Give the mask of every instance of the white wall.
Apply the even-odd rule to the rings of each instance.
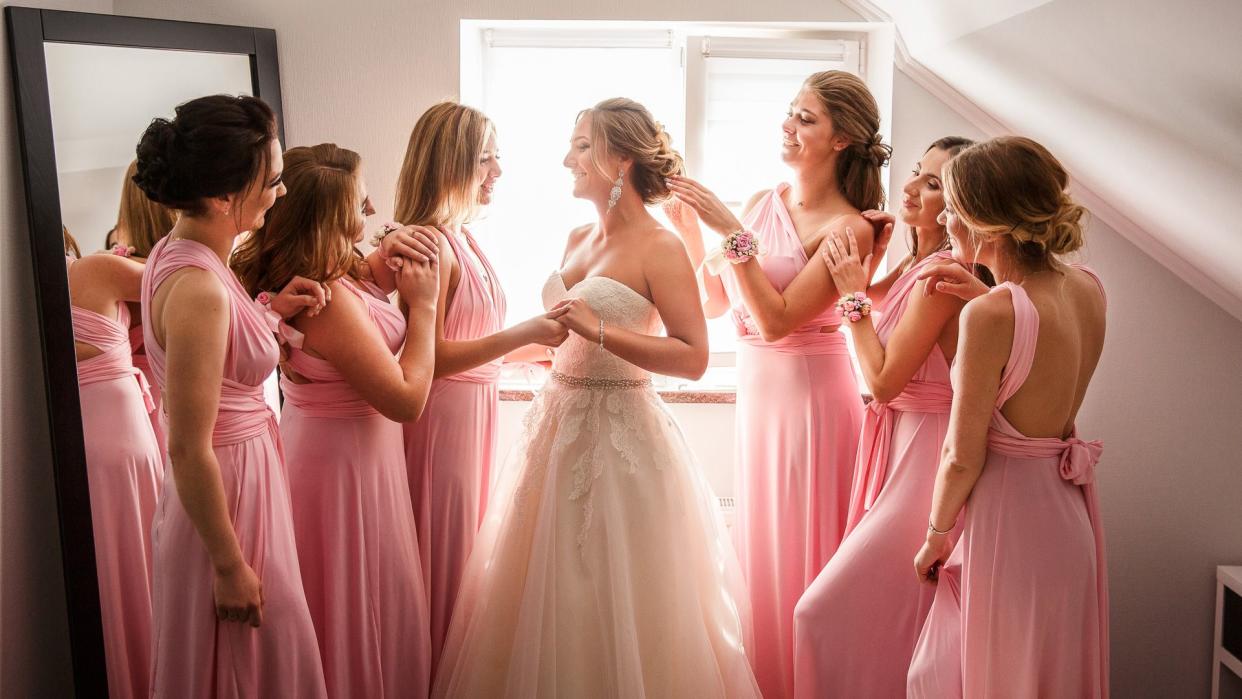
[[[1083,435],[1105,439],[1107,447],[1100,474],[1112,580],[1114,695],[1127,697],[1207,695],[1214,564],[1242,562],[1242,431],[1236,423],[1242,415],[1242,326],[1110,229],[1094,225],[1086,258],[1103,274],[1111,295],[1110,330],[1105,355],[1080,423]],[[839,4],[800,0],[757,4],[744,0],[677,2],[642,0],[617,6],[603,1],[542,0],[411,3],[395,0],[360,3],[289,0],[115,0],[116,13],[270,27],[278,31],[289,144],[334,140],[363,154],[381,217],[391,210],[392,190],[410,126],[424,106],[456,93],[458,22],[461,18],[752,20],[857,20]],[[12,111],[3,108],[5,195],[1,316],[4,461],[0,467],[0,504],[3,508],[3,618],[0,622],[4,696],[65,694],[68,669],[40,371],[30,369],[38,354]],[[915,161],[927,143],[942,135],[980,135],[904,75],[894,81],[894,174]],[[690,414],[686,424],[711,423],[714,418]],[[111,2],[80,4],[106,12]],[[721,458],[700,459],[724,467]]]

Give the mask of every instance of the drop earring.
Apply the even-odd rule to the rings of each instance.
[[[619,201],[622,193],[624,172],[622,169],[618,174],[618,178],[614,181],[613,186],[610,192],[607,210],[611,211]]]

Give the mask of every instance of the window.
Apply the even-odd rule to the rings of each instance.
[[[570,197],[572,182],[562,163],[578,112],[608,97],[625,96],[643,103],[664,126],[686,158],[690,176],[700,178],[738,212],[748,197],[789,177],[779,158],[780,128],[790,101],[809,73],[837,68],[862,75],[864,33],[837,30],[801,31],[757,25],[710,26],[621,22],[462,22],[462,100],[483,110],[496,122],[503,174],[486,217],[472,226],[503,281],[509,298],[510,324],[542,312],[541,289],[549,274],[559,267],[568,231],[597,217],[590,204]],[[729,317],[708,320],[713,365],[699,387],[733,387],[735,332]]]

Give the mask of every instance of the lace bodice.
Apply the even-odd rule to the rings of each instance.
[[[624,284],[608,277],[590,276],[567,289],[559,272],[554,272],[545,283],[542,296],[545,308],[549,309],[561,300],[568,298],[582,298],[608,324],[644,334],[654,334],[659,326],[659,317],[655,306],[644,297]],[[649,377],[648,372],[600,348],[597,340],[589,340],[576,334],[570,334],[569,338],[557,349],[552,370],[574,377],[641,379]]]

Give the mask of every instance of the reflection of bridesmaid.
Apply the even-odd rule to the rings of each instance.
[[[557,346],[567,335],[562,325],[541,315],[504,330],[506,301],[496,272],[465,225],[491,200],[493,186],[501,173],[492,121],[474,108],[448,102],[433,106],[420,117],[411,134],[398,184],[395,218],[406,224],[440,227],[441,279],[436,324],[435,380],[423,417],[405,428],[410,487],[419,528],[423,568],[430,598],[433,670],[439,656],[461,580],[486,504],[495,450],[498,401],[497,381],[503,356],[535,343]]]
[[[880,317],[869,316],[847,323],[864,377],[874,399],[866,410],[850,503],[848,533],[841,546],[798,603],[795,614],[795,690],[798,697],[900,697],[905,693],[906,669],[931,601],[931,590],[909,575],[910,553],[923,539],[936,465],[948,426],[948,415],[952,394],[948,370],[957,345],[958,315],[964,301],[948,294],[926,294],[927,281],[918,281],[921,273],[951,259],[945,228],[937,221],[944,209],[941,165],[971,142],[948,138],[935,142],[920,159],[903,187],[902,219],[912,230],[912,253],[889,282]],[[838,290],[846,296],[868,289],[864,263],[853,246],[853,236],[833,236],[820,248]]]
[[[154,570],[153,596],[154,630],[153,696],[178,698],[226,696],[325,697],[323,670],[298,566],[287,479],[275,417],[263,398],[263,384],[277,365],[279,350],[268,314],[250,298],[225,263],[239,233],[261,227],[266,212],[285,190],[281,177],[283,163],[272,109],[254,97],[211,96],[178,105],[175,120],[154,119],[138,144],[137,184],[154,200],[182,213],[172,232],[154,246],[143,274],[141,297],[145,344],[154,375],[165,391],[170,472],[165,480],[152,530]],[[297,278],[271,302],[288,317],[309,306],[313,313],[325,304],[322,287]]]
[[[126,252],[137,261],[144,262],[154,245],[171,230],[176,221],[175,213],[163,206],[151,201],[133,181],[137,164],[134,160],[129,166],[124,177],[116,227],[113,232],[117,248]],[[166,447],[165,432],[161,414],[162,393],[155,384],[143,344],[143,333],[140,310],[136,302],[130,304],[131,326],[129,330],[129,339],[133,354],[133,364],[142,371],[150,385],[151,397],[154,407],[150,420],[162,452]]]
[[[112,697],[148,697],[152,631],[150,528],[156,506],[162,471],[161,453],[150,420],[151,402],[145,377],[133,366],[127,330],[131,319],[127,302],[138,300],[143,266],[113,254],[95,254],[82,259],[66,254],[77,362],[77,368],[109,691]],[[77,248],[66,230],[67,253]]]
[[[836,550],[842,539],[863,406],[834,303],[838,295],[825,265],[808,262],[827,232],[849,226],[859,233],[863,256],[872,250],[872,225],[858,213],[882,205],[881,169],[890,150],[881,140],[878,106],[866,86],[858,77],[837,70],[811,75],[793,100],[783,127],[782,159],[793,169],[793,182],[752,196],[740,221],[709,191],[687,178],[672,178],[672,189],[713,231],[725,237],[724,246],[757,238],[761,257],[735,255],[734,264],[710,261],[703,275],[708,315],[719,315],[730,307],[738,333],[737,449],[739,510],[735,529],[738,551],[750,590],[756,643],[751,657],[763,696],[776,699],[793,695],[793,613],[798,599]],[[704,247],[697,225],[682,226],[691,257],[703,259]]]
[[[434,230],[405,230],[425,254],[420,261],[404,260],[395,276],[377,252],[365,260],[354,248],[362,239],[366,215],[373,213],[356,153],[328,144],[287,150],[283,178],[289,192],[268,213],[266,223],[235,250],[231,265],[251,294],[280,287],[298,275],[326,284],[333,299],[321,313],[292,321],[297,333],[281,333],[292,342],[280,381],[285,400],[281,418],[299,560],[308,604],[316,628],[329,695],[337,697],[419,697],[429,692],[430,654],[427,607],[400,422],[417,418],[426,401],[434,363],[434,317],[438,284]],[[409,323],[385,295],[396,286],[409,310]]]
[[[1095,470],[1103,445],[1078,438],[1074,422],[1102,353],[1105,336],[1106,301],[1101,282],[1092,270],[1061,259],[1083,246],[1082,208],[1067,195],[1068,175],[1059,162],[1038,143],[1021,137],[1002,137],[968,148],[945,165],[946,220],[958,259],[985,264],[1001,283],[990,292],[954,266],[936,270],[937,283],[970,300],[962,311],[950,422],[933,494],[925,541],[914,560],[918,578],[935,583],[935,597],[909,669],[908,697],[954,698],[1108,697],[1108,594]],[[947,535],[961,517],[961,538],[956,544]]]

